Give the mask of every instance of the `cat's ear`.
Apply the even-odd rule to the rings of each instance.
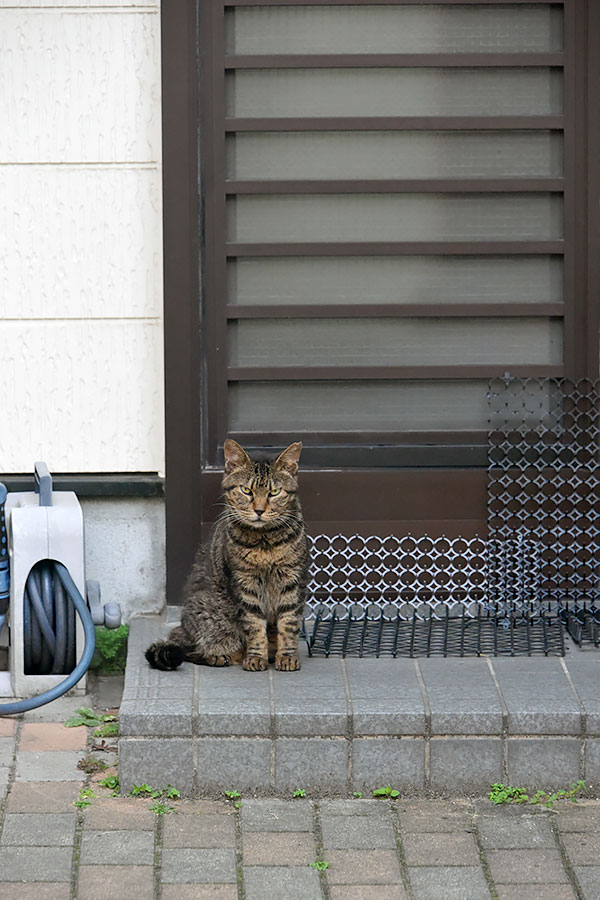
[[[290,475],[295,476],[298,471],[298,465],[301,451],[303,446],[301,442],[295,442],[283,451],[275,461],[274,467],[280,469],[287,471]]]
[[[251,460],[243,448],[237,442],[232,439],[227,439],[224,443],[225,469],[225,474],[229,474],[236,470],[245,468],[251,464]]]

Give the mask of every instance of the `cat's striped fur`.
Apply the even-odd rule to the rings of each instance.
[[[291,671],[299,669],[298,641],[308,576],[309,557],[306,533],[297,491],[297,473],[302,444],[293,443],[274,461],[253,461],[235,441],[225,441],[225,470],[222,484],[226,509],[214,529],[208,556],[199,551],[185,589],[181,623],[171,633],[168,639],[155,642],[146,650],[146,659],[155,669],[174,669],[185,660],[200,664],[219,666],[240,662],[249,671],[265,670],[271,658],[278,670]]]

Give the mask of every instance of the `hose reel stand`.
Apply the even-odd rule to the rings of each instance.
[[[45,463],[35,463],[35,492],[7,493],[5,486],[0,483],[0,631],[8,616],[10,673],[0,673],[0,716],[25,711],[52,701],[79,683],[78,692],[85,692],[86,676],[95,648],[95,623],[117,628],[121,621],[120,608],[117,603],[101,604],[99,583],[85,581],[84,570],[83,518],[80,505],[74,492],[52,490],[52,478]],[[22,698],[6,703],[4,698]]]

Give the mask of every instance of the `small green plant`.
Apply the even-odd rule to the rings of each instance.
[[[73,801],[73,805],[77,808],[84,809],[90,806],[93,799],[96,799],[96,796],[93,790],[89,788],[81,789],[78,800]]]
[[[233,803],[235,809],[241,809],[242,805],[242,801],[240,800],[238,800]]]
[[[230,790],[224,792],[226,797],[230,800],[240,800],[242,796],[240,792],[236,790]]]
[[[353,793],[353,797],[356,799],[360,799],[364,796],[363,795],[361,791],[354,791]]]
[[[141,785],[134,784],[129,795],[133,797],[140,796],[145,796],[153,799],[157,799],[162,795],[163,791],[151,787],[145,783]]]
[[[306,790],[304,789],[296,789],[291,797],[296,798],[302,798],[306,797]]]
[[[528,803],[534,805],[539,804],[551,809],[557,800],[570,800],[575,803],[577,802],[576,794],[585,788],[585,781],[579,780],[568,789],[562,789],[552,792],[539,789],[531,796],[522,788],[517,788],[499,783],[493,783],[489,798],[493,804],[511,803],[519,804]]]
[[[89,774],[95,774],[102,772],[108,768],[108,764],[104,761],[92,755],[85,756],[77,762],[77,768]]]
[[[150,805],[149,809],[157,815],[164,815],[173,812],[174,807],[165,804],[156,800]]]
[[[104,787],[109,789],[113,791],[113,796],[118,796],[119,792],[119,775],[109,775],[99,781],[98,784],[100,787]]]
[[[102,674],[108,675],[121,673],[125,670],[129,625],[122,625],[115,629],[109,629],[102,626],[96,626],[95,631],[96,639],[95,652],[91,662],[90,668]]]
[[[91,709],[86,707],[82,707],[77,710],[75,715],[66,720],[65,727],[74,727],[81,726],[96,727],[100,726],[104,723],[111,723],[117,721],[117,716],[110,714],[98,715]]]
[[[94,731],[93,734],[96,737],[105,738],[114,737],[118,736],[119,732],[119,725],[116,721],[114,722],[107,722],[103,724]]]
[[[324,860],[318,859],[308,865],[318,871],[325,871],[330,867],[330,863]]]
[[[177,789],[173,787],[169,784],[165,790],[164,793],[167,799],[181,799],[181,792]]]
[[[373,797],[389,797],[395,799],[399,796],[400,792],[388,785],[388,786],[383,787],[373,790]]]

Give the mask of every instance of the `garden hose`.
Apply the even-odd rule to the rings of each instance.
[[[65,566],[56,561],[44,560],[33,567],[27,579],[24,596],[24,657],[26,674],[64,674],[70,671],[65,680],[35,697],[0,704],[0,717],[28,711],[48,703],[63,695],[77,683],[89,668],[95,649],[95,627],[86,603]],[[75,667],[75,609],[80,617],[84,629],[85,645],[80,662]],[[2,614],[2,569],[0,569],[0,628],[4,620],[6,610]]]

